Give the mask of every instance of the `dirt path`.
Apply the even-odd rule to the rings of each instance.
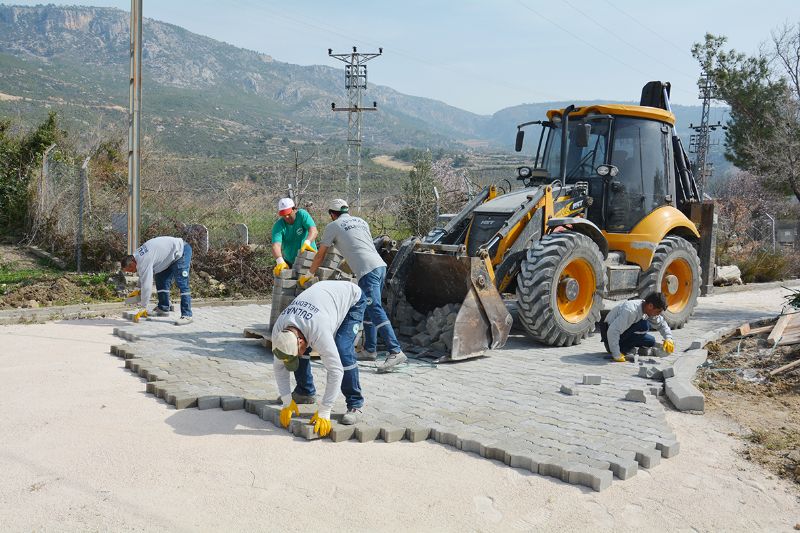
[[[651,470],[641,470],[634,478],[597,493],[517,470],[434,443],[343,443],[298,441],[246,412],[176,410],[145,394],[143,382],[122,369],[120,360],[107,354],[116,320],[83,321],[0,327],[0,403],[3,413],[3,430],[0,434],[0,522],[5,530],[248,530],[395,530],[498,531],[535,530],[638,531],[658,530],[739,531],[790,531],[800,517],[796,490],[740,457],[739,427],[719,415],[694,416],[672,412],[667,415],[683,446],[680,454]]]
[[[404,171],[409,171],[413,169],[413,165],[394,159],[392,156],[386,155],[382,155],[380,156],[376,156],[372,158],[372,161],[379,165],[387,167]]]

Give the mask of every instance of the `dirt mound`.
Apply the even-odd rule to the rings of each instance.
[[[85,299],[85,291],[71,280],[62,277],[54,280],[43,281],[20,287],[0,300],[0,308],[25,308],[56,305],[79,302]]]

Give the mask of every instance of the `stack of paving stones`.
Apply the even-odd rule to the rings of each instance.
[[[377,375],[365,367],[360,378],[367,402],[361,422],[353,427],[338,424],[345,407],[341,396],[334,407],[333,428],[329,438],[335,442],[354,439],[360,442],[379,440],[390,442],[405,439],[413,442],[429,439],[518,468],[599,490],[609,487],[614,477],[624,480],[678,453],[680,446],[666,421],[661,401],[641,401],[639,392],[660,384],[638,376],[638,364],[601,364],[596,352],[603,350],[597,338],[591,338],[581,345],[561,348],[533,347],[527,341],[512,339],[503,350],[461,365],[441,365],[432,371],[429,365],[412,361],[407,372]],[[234,308],[205,308],[195,315],[195,322],[176,330],[169,320],[159,318],[114,330],[127,343],[112,347],[112,354],[125,359],[125,367],[145,379],[147,391],[178,408],[244,409],[279,427],[279,409],[271,356],[255,339],[231,337],[243,327],[257,323],[265,311],[263,306],[250,305]],[[288,430],[305,440],[318,438],[308,422],[315,406],[300,406],[301,411]],[[311,364],[317,383],[324,383],[324,371],[319,364]],[[576,393],[562,392],[564,383]],[[582,373],[591,364],[594,374]]]
[[[422,348],[430,348],[439,352],[450,353],[452,346],[454,326],[460,308],[459,304],[450,304],[436,308],[426,315],[417,311],[405,300],[401,300],[398,304],[393,319],[393,326],[397,334],[409,344]]]
[[[270,320],[270,324],[274,324],[281,312],[290,304],[292,300],[304,290],[298,283],[300,276],[307,274],[316,253],[307,251],[299,254],[293,264],[292,268],[283,270],[274,282]],[[353,276],[339,268],[343,260],[342,256],[334,246],[328,249],[324,259],[313,278],[306,283],[306,288],[321,280],[336,280],[353,281]]]

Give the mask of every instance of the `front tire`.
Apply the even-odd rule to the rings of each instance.
[[[529,249],[517,277],[517,291],[520,321],[531,337],[538,341],[551,346],[568,346],[580,343],[594,328],[600,316],[605,277],[603,258],[597,245],[587,235],[571,232],[561,232],[547,235]]]
[[[699,256],[691,243],[681,237],[673,236],[668,236],[661,241],[656,249],[650,266],[640,277],[638,289],[639,295],[643,298],[652,293],[659,292],[663,293],[667,301],[667,309],[662,313],[671,329],[678,329],[684,326],[695,309],[700,290],[701,269]]]

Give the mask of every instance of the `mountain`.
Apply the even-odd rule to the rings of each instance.
[[[332,113],[330,103],[346,104],[342,69],[325,66],[300,66],[282,62],[268,55],[232,46],[163,22],[145,18],[143,32],[143,132],[155,145],[178,154],[224,159],[284,157],[293,142],[311,142],[338,147],[344,145],[347,128],[346,113]],[[0,5],[0,113],[32,122],[41,119],[47,109],[58,109],[72,127],[92,138],[110,129],[123,134],[127,128],[129,61],[129,13],[113,8],[44,6],[25,7]],[[491,116],[478,115],[431,99],[405,95],[385,86],[370,85],[364,96],[365,106],[377,101],[378,113],[364,113],[363,130],[365,147],[388,152],[406,146],[460,150],[480,144],[509,152],[512,146],[517,123],[543,117],[547,109],[565,106],[567,102],[527,104],[504,109]],[[683,134],[689,121],[699,120],[700,108],[675,106]]]

